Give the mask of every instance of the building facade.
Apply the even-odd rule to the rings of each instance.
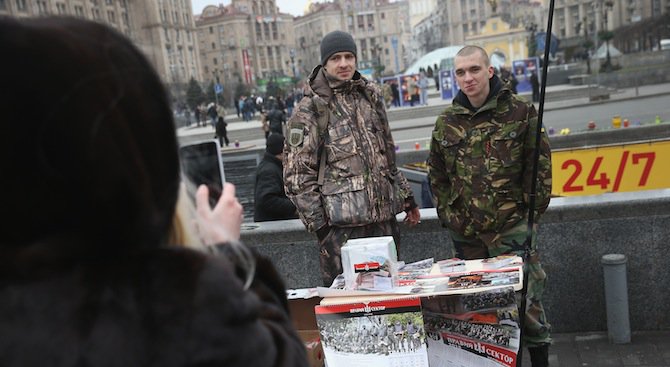
[[[502,66],[511,69],[513,61],[528,58],[528,42],[529,32],[523,27],[513,27],[501,18],[496,16],[487,20],[479,35],[476,35],[467,37],[465,43],[479,46],[486,50],[491,59],[493,64],[500,63],[495,67]]]
[[[435,10],[419,22],[412,30],[412,39],[410,52],[412,60],[416,60],[427,53],[436,49],[449,46],[465,44],[468,38],[480,35],[485,31],[486,23],[491,17],[495,16],[513,28],[529,28],[533,24],[543,24],[545,17],[541,3],[527,0],[438,0]]]
[[[244,83],[254,88],[260,83],[279,78],[294,77],[295,49],[293,30],[293,15],[281,13],[274,0],[233,0],[230,5],[206,6],[200,14],[196,16],[196,25],[205,85],[218,79],[225,86],[233,88],[239,83]]]
[[[0,0],[0,14],[16,17],[33,17],[58,15],[79,17],[107,24],[126,35],[143,51],[171,92],[175,102],[182,103],[186,86],[191,78],[201,80],[200,64],[190,0],[153,0],[149,1],[137,0]]]
[[[602,42],[598,36],[598,32],[622,29],[614,40],[614,44],[619,44],[627,52],[650,50],[656,49],[662,36],[670,31],[667,25],[670,12],[670,0],[558,0],[555,4],[555,21],[552,28],[553,32],[561,41],[561,46],[566,52],[569,60],[571,54],[585,54],[584,44],[590,44],[591,51],[599,46]]]
[[[332,2],[318,3],[313,3],[306,14],[294,20],[295,37],[297,46],[296,53],[302,71],[307,72],[320,63],[320,42],[324,35],[334,30],[340,30],[348,32],[352,35],[357,44],[358,55],[358,70],[370,78],[373,74],[395,74],[401,71],[409,64],[409,50],[405,47],[411,42],[411,36],[407,1],[400,1],[392,2],[388,0],[337,0]]]

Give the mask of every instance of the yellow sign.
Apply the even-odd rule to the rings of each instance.
[[[553,181],[552,194],[559,196],[573,196],[598,194],[610,192],[626,192],[653,189],[670,188],[670,173],[667,168],[670,157],[670,141],[653,142],[581,149],[552,151],[552,171]]]

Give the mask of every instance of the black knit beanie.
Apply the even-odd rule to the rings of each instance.
[[[329,57],[338,52],[343,52],[347,51],[352,52],[356,57],[356,44],[352,36],[348,33],[341,31],[334,31],[329,33],[322,39],[320,47],[321,55],[321,65],[325,65]]]
[[[275,133],[271,133],[268,137],[266,143],[266,151],[273,155],[277,155],[283,152],[284,144],[284,136],[280,134]]]

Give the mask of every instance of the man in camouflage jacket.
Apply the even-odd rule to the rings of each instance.
[[[387,120],[384,101],[380,88],[363,77],[356,70],[356,46],[351,34],[335,31],[325,36],[321,43],[322,64],[316,67],[310,75],[305,97],[300,101],[287,125],[288,136],[285,150],[284,181],[287,194],[296,206],[300,217],[309,232],[316,232],[319,243],[323,285],[330,285],[335,277],[342,273],[341,246],[350,238],[381,236],[393,236],[397,247],[400,243],[396,214],[405,210],[407,214],[405,221],[411,225],[418,223],[420,215],[408,182],[395,166],[395,147]]]
[[[460,90],[453,102],[437,119],[432,137],[429,161],[429,172],[432,190],[437,200],[437,212],[443,226],[447,228],[453,240],[457,256],[466,259],[491,257],[509,253],[523,255],[527,231],[527,217],[536,144],[537,113],[533,105],[519,98],[496,76],[485,51],[477,46],[465,46],[455,57],[455,74]],[[551,342],[548,323],[541,302],[546,276],[540,265],[536,246],[533,235],[530,258],[527,267],[529,276],[528,291],[528,305],[523,333],[525,342],[529,349],[533,366],[547,366],[548,346]],[[541,134],[535,211],[534,216],[537,220],[549,205],[551,191],[551,160],[548,136]]]

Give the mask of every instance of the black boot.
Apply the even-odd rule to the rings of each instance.
[[[549,367],[548,358],[548,350],[549,344],[545,344],[540,346],[534,347],[529,347],[528,349],[531,361],[531,367]]]

